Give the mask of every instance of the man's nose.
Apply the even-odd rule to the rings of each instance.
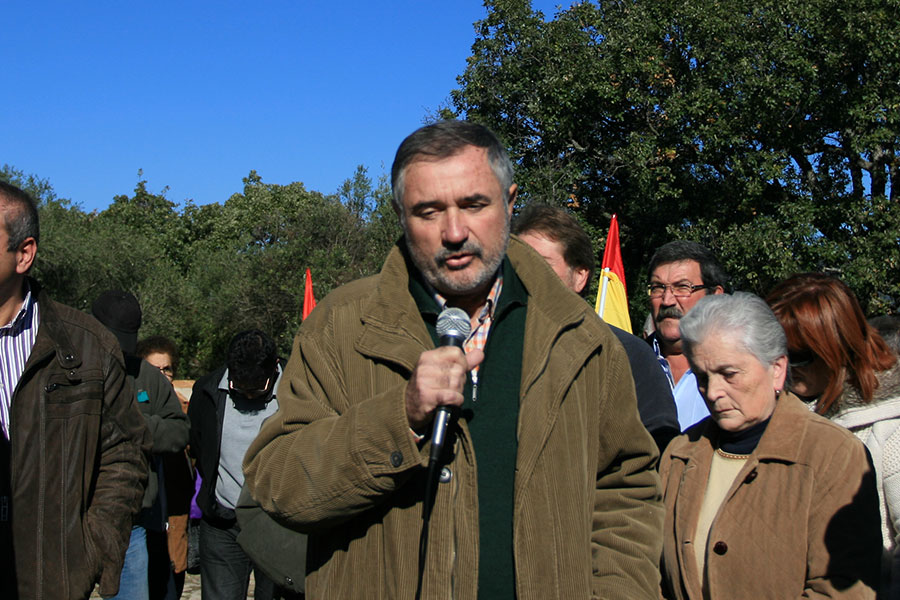
[[[446,218],[442,235],[442,241],[447,244],[454,245],[464,243],[468,236],[468,229],[464,217],[459,210],[448,210],[446,216]]]
[[[674,294],[674,290],[672,286],[667,286],[664,287],[663,293],[661,299],[664,304],[669,305],[674,305],[676,301],[676,298]]]

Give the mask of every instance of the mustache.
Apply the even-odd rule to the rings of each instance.
[[[668,306],[666,307],[661,307],[658,312],[656,319],[658,321],[667,318],[675,319],[679,319],[683,317],[683,313],[675,306]]]
[[[434,258],[434,261],[437,266],[442,267],[446,265],[447,260],[456,255],[463,254],[467,254],[472,255],[478,258],[482,258],[482,248],[474,242],[466,241],[461,246],[454,248],[443,248],[438,251]]]

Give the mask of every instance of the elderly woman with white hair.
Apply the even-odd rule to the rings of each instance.
[[[863,444],[844,429],[811,412],[799,399],[784,390],[789,373],[786,337],[779,322],[765,302],[749,293],[703,297],[680,322],[680,331],[688,359],[711,414],[670,443],[660,464],[666,514],[662,563],[662,596],[670,599],[797,598],[874,598],[878,582],[881,547],[880,518],[874,476]]]

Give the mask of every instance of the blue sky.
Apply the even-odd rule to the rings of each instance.
[[[60,197],[71,199],[87,210],[104,209],[117,194],[132,194],[141,168],[149,190],[158,194],[168,185],[167,198],[181,205],[188,198],[199,204],[221,202],[242,189],[242,179],[254,168],[265,182],[284,184],[301,180],[308,189],[331,193],[363,163],[374,180],[389,169],[397,144],[430,113],[447,103],[475,39],[473,23],[486,15],[482,3],[472,0],[441,3],[424,1],[266,2],[78,2],[13,0],[4,4],[0,52],[4,83],[0,106],[0,162],[49,180]],[[559,2],[540,0],[533,4],[550,18]]]

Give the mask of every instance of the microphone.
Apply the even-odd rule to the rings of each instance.
[[[454,307],[444,309],[438,316],[436,330],[440,340],[439,346],[454,346],[464,350],[464,344],[471,331],[471,324],[468,314],[462,309]],[[453,414],[451,407],[442,405],[437,410],[434,420],[431,442],[430,463],[434,463],[438,460],[445,441],[446,433]]]

